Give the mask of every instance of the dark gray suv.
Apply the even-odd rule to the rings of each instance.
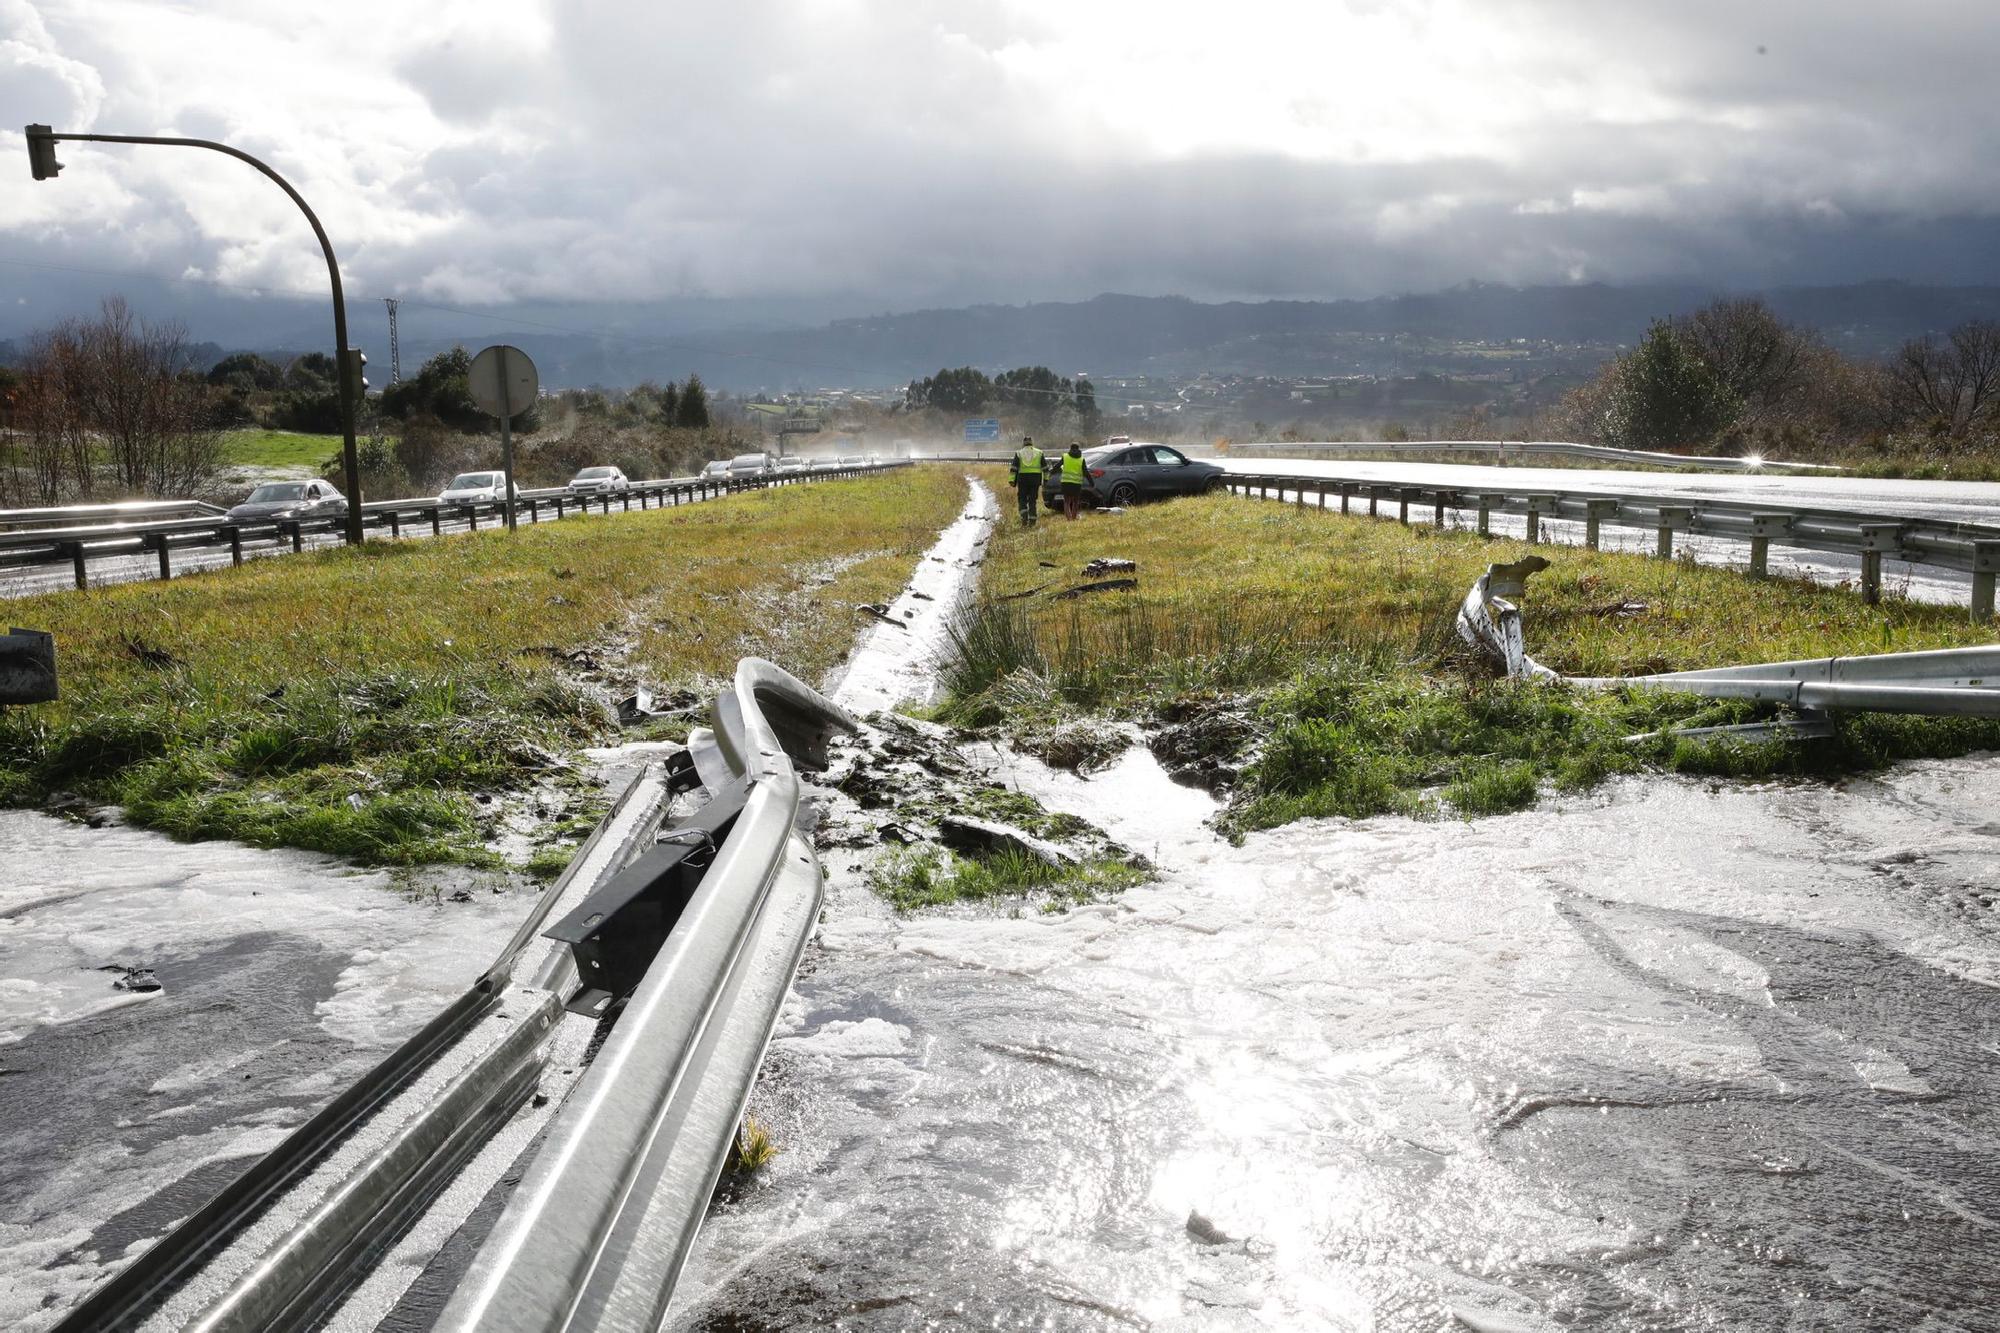
[[[1213,464],[1190,459],[1171,447],[1148,444],[1118,444],[1084,450],[1086,473],[1082,498],[1086,504],[1124,506],[1146,500],[1205,493],[1222,487],[1224,470]],[[1043,495],[1049,509],[1061,508],[1061,454],[1051,453],[1045,463]]]

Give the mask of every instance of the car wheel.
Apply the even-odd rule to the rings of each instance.
[[[1137,488],[1131,482],[1120,482],[1113,486],[1109,494],[1110,503],[1117,507],[1127,507],[1134,503],[1137,497]]]
[[[1218,475],[1208,477],[1201,485],[1200,494],[1211,494],[1221,491],[1225,484],[1223,477]]]

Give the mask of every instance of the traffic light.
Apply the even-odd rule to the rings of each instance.
[[[352,394],[356,402],[365,399],[369,386],[365,374],[367,359],[365,353],[359,349],[351,348],[345,350],[343,354],[347,361],[348,383]]]
[[[52,129],[46,125],[29,124],[25,128],[33,177],[37,181],[55,178],[60,172],[62,165],[55,157],[55,141]]]

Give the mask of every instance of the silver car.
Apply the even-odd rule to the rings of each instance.
[[[508,487],[506,473],[497,470],[462,473],[452,479],[438,497],[440,504],[454,505],[493,504],[503,503]]]
[[[614,466],[596,466],[583,469],[572,479],[567,488],[571,494],[614,494],[629,491],[630,483],[622,470]]]

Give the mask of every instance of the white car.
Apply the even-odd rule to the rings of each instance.
[[[728,465],[728,474],[733,478],[761,478],[769,475],[774,471],[770,456],[763,453],[752,453],[737,456],[731,459]]]
[[[463,473],[453,478],[439,495],[440,504],[501,504],[508,484],[505,472],[496,470]]]
[[[776,465],[776,471],[780,473],[796,473],[808,470],[807,460],[795,455],[778,458]]]
[[[705,479],[727,477],[731,471],[731,462],[727,460],[712,460],[703,467],[698,476]]]
[[[571,494],[612,494],[626,492],[630,487],[630,482],[621,469],[614,466],[596,466],[583,469],[572,479],[567,488]]]

